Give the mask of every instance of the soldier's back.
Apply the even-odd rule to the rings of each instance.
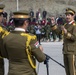
[[[10,63],[9,69],[10,67],[9,72],[9,74],[7,75],[13,75],[11,74],[16,75],[22,75],[26,74],[27,75],[32,75],[30,74],[35,75],[36,75],[33,69],[30,65],[28,59],[26,51],[26,42],[27,38],[20,35],[22,33],[20,32],[13,32],[8,35],[9,36],[4,37],[3,41],[4,40],[3,44],[4,43],[7,48],[7,50],[8,56],[5,52],[7,58],[9,59],[9,65]],[[6,45],[7,43],[7,47]]]

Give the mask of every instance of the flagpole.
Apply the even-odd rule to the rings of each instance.
[[[19,9],[19,0],[17,0],[17,12]]]

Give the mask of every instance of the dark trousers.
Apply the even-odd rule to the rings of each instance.
[[[76,69],[76,63],[75,59],[76,61],[76,56],[72,54],[64,54],[64,63],[65,67],[66,75],[76,75],[76,71],[75,73]]]
[[[0,58],[0,75],[4,75],[4,62],[2,58]]]
[[[40,45],[41,43],[40,44],[41,34],[36,34],[38,42],[39,42]]]

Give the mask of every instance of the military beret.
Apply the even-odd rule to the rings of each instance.
[[[69,8],[67,8],[65,14],[73,14],[74,16],[75,12],[73,9]]]
[[[2,13],[5,6],[4,4],[0,4],[0,13]]]
[[[14,14],[13,18],[29,18],[30,16],[29,17],[29,12],[27,11],[17,11],[12,13]]]

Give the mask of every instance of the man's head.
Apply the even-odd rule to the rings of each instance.
[[[50,17],[52,25],[56,24],[55,23],[55,17],[53,16]]]
[[[13,14],[14,22],[15,27],[19,27],[25,29],[26,29],[28,25],[29,13],[26,11],[16,11],[18,12],[13,12],[14,16]]]
[[[73,20],[74,20],[75,15],[75,11],[73,9],[69,8],[67,8],[65,13],[66,15],[66,19],[69,23],[70,22]]]

